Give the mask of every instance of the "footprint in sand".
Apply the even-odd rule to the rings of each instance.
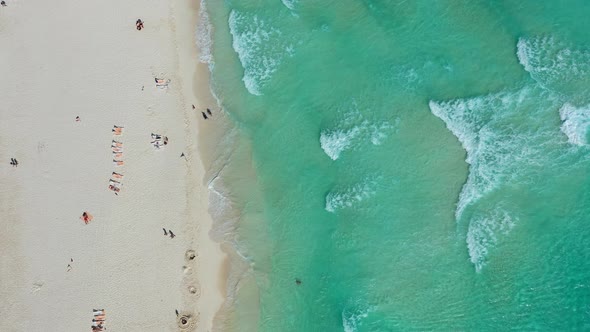
[[[31,293],[35,293],[39,292],[44,285],[44,283],[42,282],[34,282],[32,286]]]

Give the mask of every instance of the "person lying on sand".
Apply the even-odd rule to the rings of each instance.
[[[117,160],[113,159],[113,163],[114,162],[116,166],[123,166],[124,164],[125,163],[121,160]]]
[[[157,134],[151,133],[152,140],[153,139],[160,139],[163,137],[159,134]]]
[[[170,80],[168,79],[163,79],[155,78],[155,82],[157,87],[166,87],[170,82]]]
[[[121,179],[125,176],[121,174],[116,172],[112,172],[112,176],[116,178]]]
[[[111,147],[113,152],[123,152],[123,149],[118,147]]]
[[[112,143],[111,147],[114,147],[119,148],[123,147],[123,144],[121,143]]]
[[[122,158],[123,155],[122,152],[114,152],[113,150],[113,156],[116,158]]]
[[[143,21],[140,19],[139,18],[136,22],[136,28],[137,30],[141,30],[143,27]]]
[[[83,212],[82,216],[79,218],[82,220],[87,224],[91,221],[93,220],[93,216],[91,215],[87,212]]]
[[[116,193],[118,193],[120,190],[120,188],[118,188],[113,185],[109,185],[108,188],[112,191]]]

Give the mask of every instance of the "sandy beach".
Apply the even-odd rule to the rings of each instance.
[[[219,112],[209,93],[208,72],[204,64],[199,64],[195,38],[198,16],[198,2],[191,0],[99,2],[8,0],[0,10],[0,71],[3,79],[0,83],[0,224],[3,229],[0,242],[0,331],[91,331],[93,309],[104,309],[104,327],[109,331],[211,331],[214,318],[224,299],[224,255],[218,244],[209,238],[212,220],[207,212],[208,191],[203,179],[205,170],[199,154],[199,144],[203,144],[203,128],[215,126],[216,113],[204,120],[200,112],[208,107]],[[93,217],[87,224],[79,217],[88,212]],[[181,315],[189,318],[183,328],[178,327]],[[136,30],[136,19],[143,20],[143,29]],[[156,78],[163,79],[167,86],[156,86]],[[11,158],[18,160],[18,166],[10,165]],[[163,136],[168,138],[168,144],[162,146]],[[154,140],[152,133],[162,137]]]

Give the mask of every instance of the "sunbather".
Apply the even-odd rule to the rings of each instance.
[[[112,171],[112,176],[116,178],[121,179],[125,176],[119,173],[113,172]]]
[[[122,152],[113,152],[113,156],[116,158],[122,158]]]
[[[120,190],[120,188],[118,188],[113,185],[109,185],[109,187],[108,187],[110,190],[116,192],[114,193],[118,193]]]
[[[113,159],[113,163],[114,162],[116,166],[123,166],[124,164],[125,163],[121,160],[117,160]]]
[[[87,224],[91,221],[93,220],[92,214],[91,216],[89,213],[85,212],[83,212],[82,216],[79,218],[82,220]]]

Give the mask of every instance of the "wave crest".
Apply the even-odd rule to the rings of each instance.
[[[590,106],[579,108],[577,108],[567,102],[560,110],[560,117],[562,121],[561,130],[568,138],[568,142],[575,145],[582,146],[588,144],[588,133],[590,126]]]
[[[330,192],[326,195],[326,199],[325,210],[334,213],[338,210],[345,208],[349,208],[358,203],[372,196],[376,193],[375,186],[376,188],[376,182],[367,180],[352,186],[334,190]]]
[[[466,239],[470,260],[475,266],[476,272],[480,272],[485,264],[490,248],[495,246],[499,243],[498,235],[507,235],[518,221],[518,219],[512,216],[504,210],[500,209],[496,209],[483,215],[472,218],[469,225]]]
[[[320,146],[329,157],[333,160],[337,160],[344,151],[355,148],[363,141],[369,141],[374,145],[380,145],[384,140],[388,138],[390,132],[395,131],[399,124],[399,118],[397,118],[393,124],[386,121],[370,121],[364,118],[358,109],[356,103],[353,103],[353,110],[347,113],[339,120],[334,128],[328,128],[321,131],[320,136]]]
[[[293,55],[293,46],[287,43],[283,38],[281,31],[257,16],[232,10],[229,16],[229,22],[230,32],[232,36],[232,45],[238,56],[244,70],[243,81],[248,91],[254,95],[262,95],[262,89],[270,80],[273,74],[279,67],[285,55]]]
[[[517,43],[517,57],[520,63],[533,79],[539,83],[543,88],[551,90],[570,97],[580,97],[586,94],[587,87],[590,83],[590,52],[584,50],[574,49],[552,37],[536,37],[528,38],[520,37]]]
[[[555,157],[562,154],[558,149],[559,143],[556,134],[558,128],[553,128],[543,119],[550,115],[556,105],[549,97],[539,105],[538,99],[544,96],[540,89],[525,89],[515,92],[499,93],[467,99],[461,99],[443,102],[430,101],[429,105],[432,113],[443,121],[447,127],[460,142],[467,153],[466,162],[470,165],[467,179],[460,193],[455,214],[458,223],[465,215],[465,211],[495,190],[505,190],[513,183],[522,183],[552,162]],[[467,246],[471,260],[478,272],[482,269],[489,251],[498,241],[497,236],[508,232],[517,221],[511,214],[511,210],[503,210],[481,215],[481,211],[488,211],[488,206],[479,209],[475,208],[468,218]]]

